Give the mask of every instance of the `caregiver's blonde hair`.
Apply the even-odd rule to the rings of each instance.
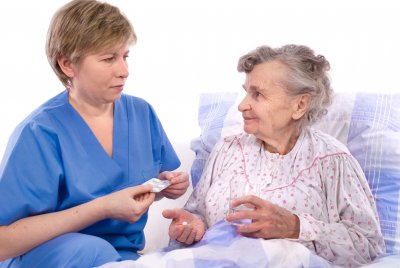
[[[69,87],[69,77],[65,75],[58,64],[58,60],[63,56],[75,63],[79,63],[82,58],[88,54],[100,52],[119,45],[123,46],[129,43],[136,43],[137,37],[131,24],[124,14],[122,14],[118,8],[107,3],[103,3],[95,0],[73,0],[59,9],[53,17],[48,30],[46,45],[46,52],[48,60],[52,68],[64,86]]]

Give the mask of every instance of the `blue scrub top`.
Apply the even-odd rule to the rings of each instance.
[[[114,107],[113,154],[110,158],[89,127],[68,101],[68,93],[65,91],[48,101],[37,109],[16,128],[10,139],[0,166],[0,225],[8,225],[19,219],[29,216],[63,210],[87,202],[96,198],[127,187],[139,185],[163,171],[174,170],[180,166],[180,162],[153,108],[145,101],[139,98],[123,94]],[[117,249],[137,251],[143,249],[145,241],[143,231],[147,218],[147,212],[136,222],[132,224],[121,221],[109,219],[98,222],[80,232],[98,236],[107,240]]]

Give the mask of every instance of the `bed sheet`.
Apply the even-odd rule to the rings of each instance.
[[[248,238],[237,234],[236,227],[224,221],[221,221],[209,229],[202,240],[190,247],[187,247],[176,243],[152,253],[147,254],[135,261],[112,262],[99,267],[104,268],[132,268],[144,268],[183,267],[187,268],[220,267],[241,267],[245,268],[274,267],[316,267],[325,268],[336,267],[322,258],[314,254],[301,244],[293,241],[282,239],[266,240],[262,239]]]
[[[169,246],[144,255],[136,261],[132,261],[110,262],[98,267],[101,268],[173,268],[201,268],[208,267],[213,268],[217,267],[254,268],[280,268],[284,267],[289,268],[301,267],[326,268],[335,268],[339,267],[314,254],[301,244],[294,241],[282,239],[276,239],[268,240],[243,237],[237,234],[234,226],[228,223],[221,221],[209,229],[201,241],[190,247],[183,246],[177,243],[173,243]],[[400,255],[381,256],[370,264],[362,266],[362,268],[395,268],[400,267]]]

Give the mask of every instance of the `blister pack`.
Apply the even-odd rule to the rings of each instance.
[[[166,180],[162,180],[157,178],[153,178],[142,184],[149,184],[153,186],[153,190],[152,188],[151,192],[157,193],[163,190],[169,186],[170,185],[170,181]]]

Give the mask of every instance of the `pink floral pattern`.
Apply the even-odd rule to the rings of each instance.
[[[300,218],[300,236],[297,241],[303,244],[315,253],[336,264],[347,267],[355,267],[369,262],[384,251],[384,242],[380,229],[375,202],[361,168],[356,160],[349,152],[345,146],[335,139],[315,129],[307,128],[301,134],[294,148],[286,155],[273,154],[263,149],[262,142],[252,135],[242,134],[225,138],[216,144],[208,160],[201,178],[184,208],[202,217],[207,226],[211,226],[224,218],[228,211],[229,203],[229,185],[232,180],[236,184],[238,191],[247,183],[261,185],[260,197],[289,210]]]

